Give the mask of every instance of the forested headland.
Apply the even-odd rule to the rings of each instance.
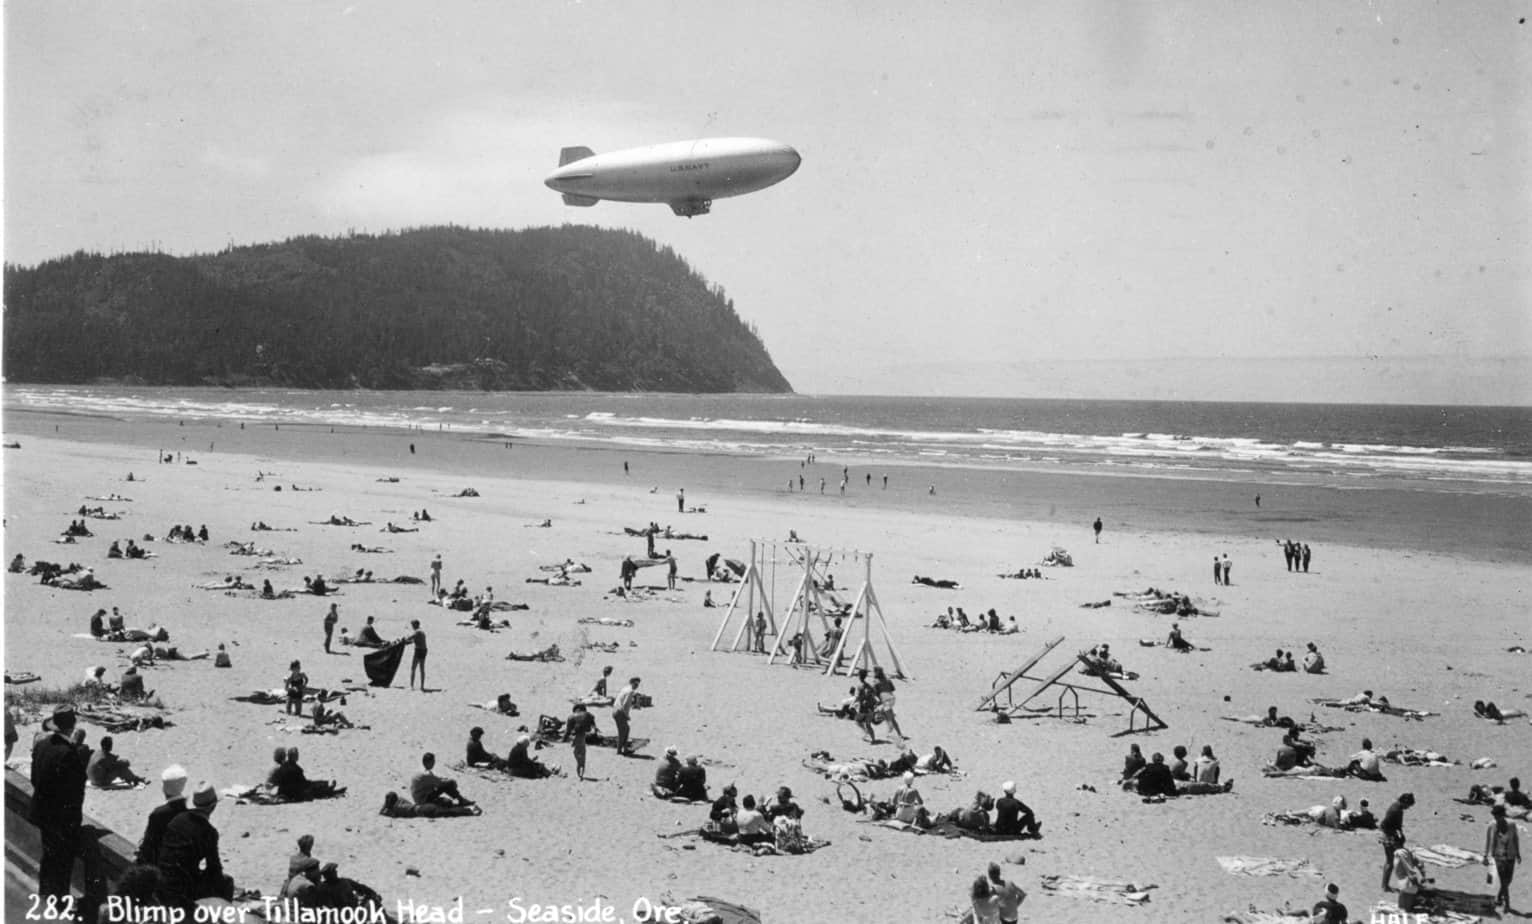
[[[95,254],[80,252],[31,267],[5,266],[4,374],[7,381],[38,384],[261,385],[314,388],[661,391],[706,393],[792,391],[753,328],[740,319],[731,301],[671,250],[636,233],[579,226],[507,230],[436,227],[374,235],[307,237],[183,257],[154,253]]]

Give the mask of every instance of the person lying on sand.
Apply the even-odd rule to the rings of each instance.
[[[368,554],[381,554],[388,553],[388,549],[381,546],[369,546],[359,543],[353,543],[350,547],[352,551]]]
[[[314,578],[304,577],[304,590],[303,592],[319,596],[325,595],[333,591],[326,583],[322,575],[316,575]]]
[[[384,529],[379,530],[390,533],[418,533],[419,529],[415,527],[405,527],[397,526],[390,521],[386,525]]]
[[[1529,714],[1525,710],[1512,708],[1503,710],[1499,708],[1491,701],[1476,701],[1474,705],[1475,715],[1481,718],[1494,721],[1502,725],[1506,719],[1525,717]]]
[[[401,797],[398,792],[391,791],[386,794],[380,814],[388,817],[405,818],[421,817],[426,818],[478,816],[482,814],[482,810],[475,804],[457,805],[430,802],[422,804],[413,803]]]
[[[994,806],[994,799],[982,790],[977,792],[969,805],[938,815],[935,820],[937,824],[948,822],[965,830],[981,833],[987,833],[993,831],[988,813]]]
[[[606,626],[631,628],[635,625],[632,619],[617,619],[609,617],[582,617],[576,621],[581,624],[597,624]]]
[[[947,579],[933,579],[925,576],[915,575],[912,579],[912,583],[942,589],[955,589],[959,587],[958,582]]]

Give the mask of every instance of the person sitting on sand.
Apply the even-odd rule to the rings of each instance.
[[[1155,752],[1148,763],[1137,772],[1130,782],[1140,796],[1148,798],[1174,796],[1178,794],[1177,787],[1162,753]]]
[[[967,806],[948,814],[947,819],[958,827],[969,831],[985,833],[992,831],[989,812],[994,806],[993,798],[981,790],[976,792],[972,802]]]
[[[1361,750],[1350,757],[1346,769],[1350,775],[1366,780],[1382,782],[1386,778],[1381,774],[1379,758],[1373,749],[1373,744],[1370,738],[1363,738],[1361,746]]]
[[[678,749],[673,746],[667,746],[657,768],[651,788],[655,795],[665,799],[677,795],[679,783],[679,775],[682,766],[678,756]]]
[[[1170,765],[1172,778],[1178,782],[1184,782],[1192,779],[1187,758],[1188,750],[1184,745],[1176,745],[1173,749],[1173,759]]]
[[[763,813],[768,821],[775,821],[776,818],[781,817],[799,820],[803,817],[803,809],[793,801],[793,793],[787,785],[778,788],[775,801],[763,809]],[[742,832],[745,825],[741,824]],[[746,804],[748,806],[748,796]]]
[[[417,806],[431,804],[468,807],[475,804],[460,794],[456,781],[444,778],[434,773],[436,759],[433,753],[427,752],[422,755],[422,772],[415,775],[411,780],[410,786],[411,798]]]
[[[1517,777],[1511,777],[1508,782],[1508,788],[1503,795],[1503,801],[1509,806],[1526,809],[1532,808],[1532,801],[1521,788],[1521,780]]]
[[[9,573],[24,573],[26,569],[25,559],[22,553],[17,553],[10,562],[8,568]]]
[[[489,767],[493,769],[504,770],[508,768],[505,760],[489,752],[482,742],[484,731],[482,727],[475,726],[470,731],[470,736],[466,746],[465,764],[469,767]]]
[[[1269,727],[1274,727],[1295,728],[1295,722],[1291,717],[1279,716],[1277,706],[1273,705],[1268,707],[1268,713],[1261,723],[1262,724]]]
[[[915,774],[907,770],[902,777],[902,787],[896,791],[891,800],[894,810],[894,820],[913,825],[923,812],[924,800],[914,784]]]
[[[121,548],[117,540],[113,540],[109,547],[107,554],[107,559],[121,559],[123,555]]]
[[[953,769],[953,762],[949,754],[939,745],[934,745],[931,753],[920,757],[916,763],[916,769],[932,774],[941,773],[951,773]]]
[[[387,643],[377,632],[374,625],[375,617],[368,616],[365,625],[359,632],[354,645],[364,647],[384,647]]]
[[[1194,646],[1188,641],[1183,636],[1178,623],[1175,623],[1171,629],[1166,644],[1170,647],[1178,651],[1186,652],[1192,650]]]
[[[719,797],[712,802],[708,819],[719,827],[724,833],[733,833],[737,832],[736,816],[739,810],[737,800],[737,787],[733,784],[728,784],[722,791]]]
[[[932,627],[943,629],[948,629],[952,627],[953,621],[952,607],[949,607],[946,613],[939,612]]]
[[[1195,782],[1213,784],[1218,783],[1221,771],[1220,763],[1214,754],[1212,745],[1204,745],[1200,755],[1193,767]]]
[[[119,782],[134,787],[148,781],[132,772],[129,761],[120,757],[113,752],[114,742],[112,736],[103,736],[99,742],[98,748],[89,759],[86,772],[88,782],[94,787],[103,789],[112,788]]]
[[[1002,795],[995,803],[994,833],[1002,835],[1018,835],[1039,836],[1041,825],[1030,808],[1015,796],[1016,785],[1014,781],[1007,781],[1002,786]]]
[[[286,754],[283,763],[273,773],[269,781],[274,787],[279,798],[291,802],[299,802],[322,798],[327,798],[344,792],[343,788],[338,787],[334,780],[309,780],[299,762],[299,749],[295,747],[286,748]]]
[[[1279,647],[1273,656],[1263,662],[1259,662],[1251,665],[1252,669],[1259,670],[1281,671],[1281,668],[1283,651]]]
[[[1139,744],[1130,744],[1130,750],[1125,759],[1123,771],[1119,782],[1125,782],[1132,779],[1147,765],[1147,760],[1143,757]]]
[[[770,820],[758,809],[755,797],[747,794],[741,801],[741,808],[735,813],[734,820],[737,831],[736,837],[739,843],[748,845],[772,841],[773,834]]]
[[[1311,674],[1320,674],[1325,672],[1325,660],[1314,642],[1308,642],[1307,651],[1303,664],[1304,671]]]
[[[84,687],[109,691],[113,688],[105,680],[106,666],[96,665],[87,669],[83,683]]]
[[[1313,906],[1310,917],[1311,924],[1346,924],[1350,919],[1347,907],[1338,900],[1339,887],[1334,882],[1327,885],[1325,896]]]
[[[118,686],[118,695],[121,700],[128,701],[139,701],[147,698],[143,678],[138,672],[136,666],[130,666],[125,671]]]
[[[1397,902],[1401,911],[1412,912],[1425,909],[1429,900],[1434,894],[1434,879],[1426,876],[1422,863],[1411,848],[1402,846],[1395,850],[1390,882],[1398,889],[1399,896]]]
[[[677,794],[683,798],[693,801],[708,801],[709,797],[707,791],[706,770],[701,766],[699,756],[693,755],[687,758],[685,764],[677,771]]]
[[[324,703],[322,696],[316,699],[311,711],[311,717],[315,727],[320,728],[332,727],[339,728],[354,728],[353,724],[344,713],[328,709]]]
[[[275,591],[269,579],[264,579],[260,594],[263,599],[275,599],[276,595]]]
[[[129,538],[124,555],[128,559],[137,560],[147,559],[149,552],[136,544],[134,540]]]
[[[1285,771],[1300,767],[1311,766],[1314,751],[1311,743],[1299,741],[1296,731],[1289,730],[1285,733],[1273,763],[1278,769]]]
[[[549,768],[530,754],[532,739],[530,734],[522,733],[510,750],[506,759],[506,769],[509,774],[517,778],[536,779],[545,778],[558,772],[556,768]]]

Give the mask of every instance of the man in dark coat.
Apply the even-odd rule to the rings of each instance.
[[[187,810],[187,802],[184,792],[187,781],[186,769],[178,765],[171,765],[162,773],[162,787],[166,801],[151,811],[134,862],[141,865],[157,866],[159,851],[167,827],[176,816]]]
[[[209,817],[218,803],[218,794],[210,783],[201,783],[193,795],[191,808],[175,816],[167,826],[157,860],[161,878],[161,894],[168,905],[189,909],[201,898],[218,897],[231,901],[233,893],[233,881],[224,875],[218,848],[219,836]]]
[[[34,743],[31,773],[33,796],[29,819],[39,830],[42,846],[38,878],[38,894],[43,897],[53,896],[61,902],[70,895],[70,883],[80,844],[88,750],[72,739],[76,717],[72,706],[59,705],[42,729],[49,734]]]

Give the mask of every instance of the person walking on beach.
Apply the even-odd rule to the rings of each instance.
[[[629,746],[630,722],[630,715],[638,687],[641,681],[639,677],[632,677],[626,686],[620,690],[614,702],[613,719],[617,729],[617,741],[616,750],[620,756],[631,756],[631,750]]]
[[[1487,866],[1493,858],[1499,883],[1499,889],[1494,905],[1503,905],[1506,913],[1512,913],[1509,901],[1509,889],[1513,878],[1515,866],[1521,860],[1517,827],[1507,821],[1505,804],[1497,804],[1491,807],[1492,821],[1487,829],[1483,864]]]
[[[1221,577],[1221,563],[1219,557],[1215,554],[1213,561],[1213,578],[1216,586],[1222,584]]]
[[[439,552],[433,559],[430,564],[431,580],[431,588],[432,598],[434,599],[439,595],[441,588],[441,575],[443,563],[441,555]]]
[[[331,647],[333,634],[339,619],[337,604],[331,603],[323,621],[324,641],[323,648],[326,653],[332,653]]]
[[[1099,540],[1103,527],[1103,523],[1098,515],[1093,524],[1093,529],[1096,543],[1099,544]]]
[[[427,653],[427,640],[419,620],[411,620],[411,626],[412,632],[409,639],[414,645],[411,667],[410,680],[410,688],[414,689],[416,673],[418,669],[420,680],[420,689],[424,692],[426,683],[425,668]]]
[[[1306,543],[1301,546],[1301,564],[1303,573],[1308,573],[1311,559],[1311,549]]]
[[[677,505],[678,513],[685,513],[685,501],[684,488],[679,488],[677,495]]]
[[[1289,572],[1293,571],[1294,565],[1294,548],[1291,540],[1286,540],[1282,542],[1286,567]]]
[[[825,489],[826,481],[824,477],[820,477],[819,492],[823,496]]]
[[[1232,563],[1228,554],[1224,553],[1222,560],[1222,582],[1224,586],[1231,586],[1231,577]]]
[[[1254,502],[1256,507],[1259,508],[1261,504],[1261,496],[1258,492],[1254,497]]]
[[[1389,806],[1380,824],[1380,829],[1385,859],[1382,876],[1382,889],[1386,892],[1393,891],[1390,880],[1395,852],[1404,846],[1406,839],[1402,827],[1405,811],[1414,805],[1415,799],[1413,793],[1405,792]]]
[[[583,703],[576,703],[566,722],[565,734],[571,742],[577,773],[577,778],[583,781],[585,777],[588,739],[590,733],[595,727],[595,720]]]

